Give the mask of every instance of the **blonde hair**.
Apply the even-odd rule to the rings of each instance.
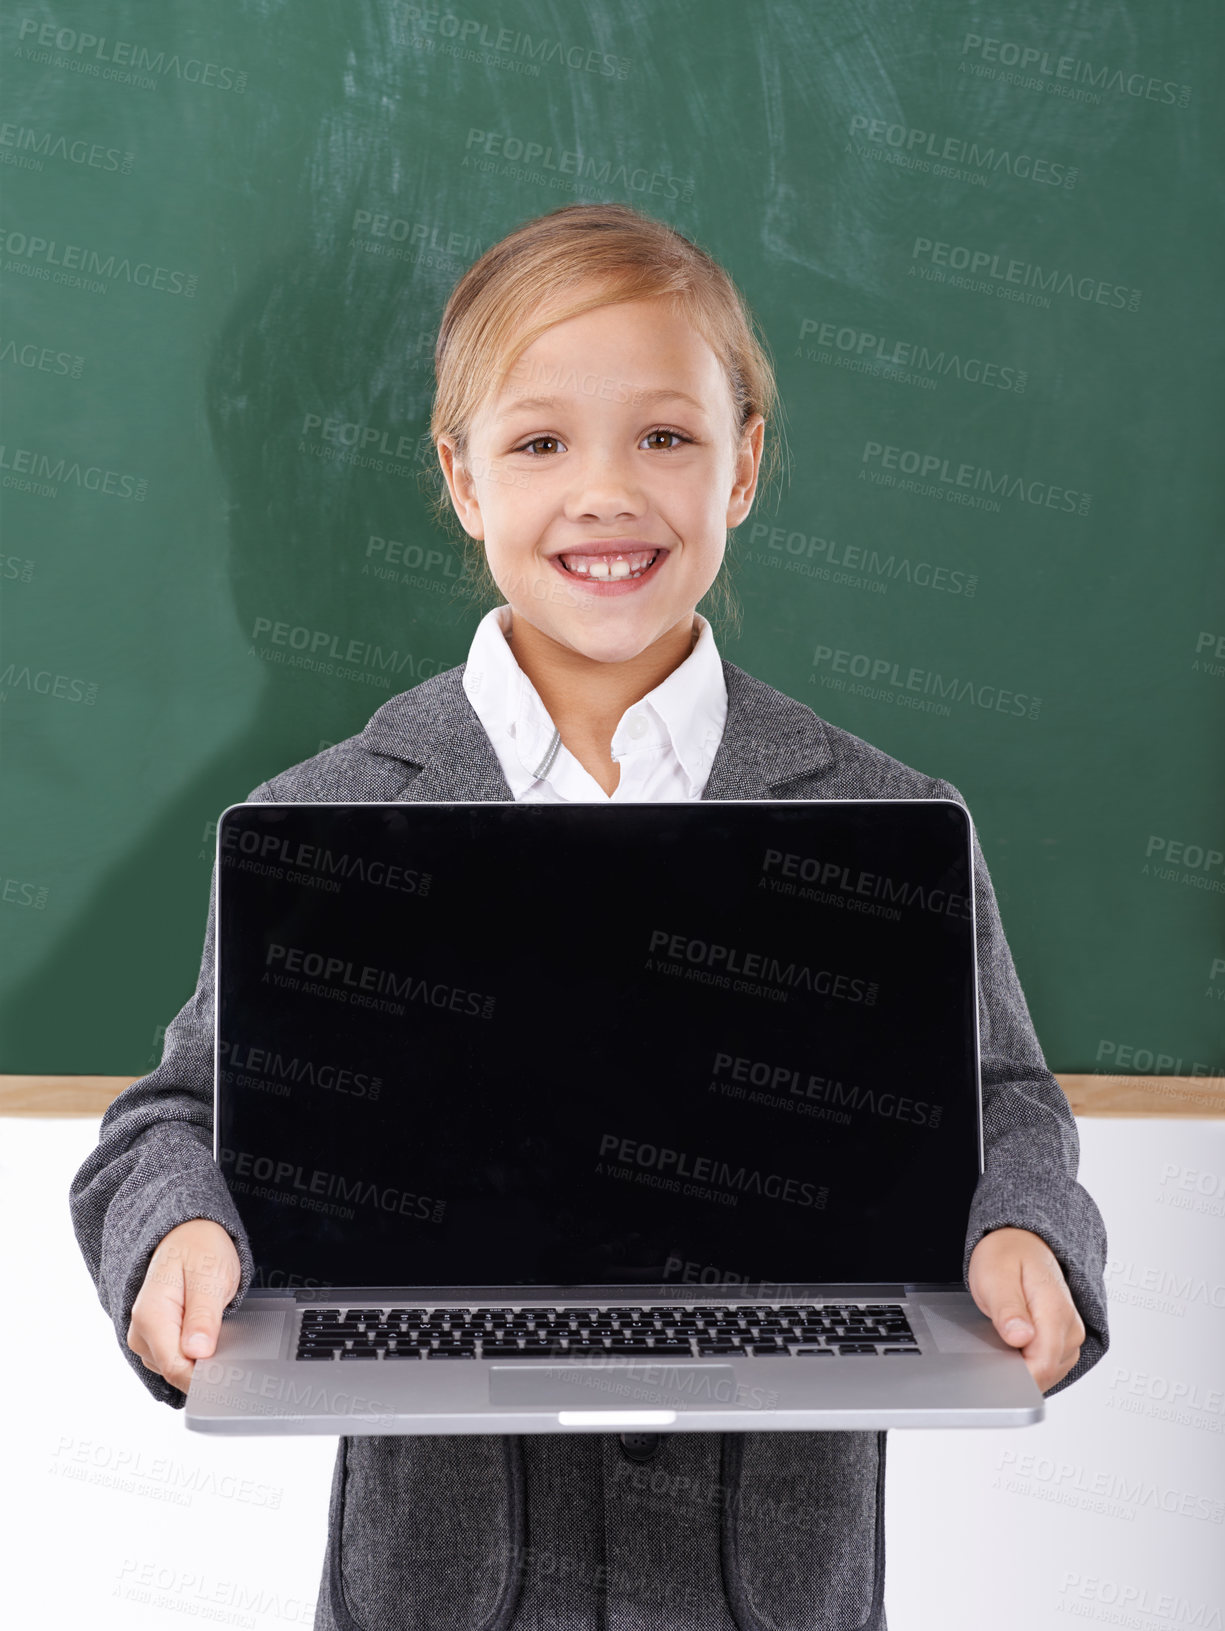
[[[753,414],[761,413],[768,424],[759,482],[767,487],[779,468],[779,447],[768,431],[780,406],[773,368],[764,338],[758,338],[752,313],[728,273],[702,248],[666,224],[621,203],[569,204],[530,220],[489,248],[458,280],[444,308],[434,352],[436,389],[428,433],[436,454],[426,476],[434,487],[432,508],[438,523],[460,541],[466,560],[465,580],[480,601],[503,599],[490,571],[483,545],[460,529],[437,458],[438,439],[445,435],[454,442],[458,462],[467,464],[470,426],[482,406],[510,374],[522,353],[548,328],[582,312],[630,300],[668,297],[676,310],[708,343],[727,374],[736,437]],[[709,592],[711,624],[726,622],[738,629],[741,610],[729,582],[727,555]]]

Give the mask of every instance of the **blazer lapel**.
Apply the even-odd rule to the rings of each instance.
[[[392,699],[377,710],[359,737],[367,750],[420,768],[399,796],[408,801],[513,801],[492,745],[462,686],[463,663]],[[727,720],[702,799],[754,799],[778,796],[787,783],[821,776],[834,760],[826,725],[812,710],[722,658],[728,697]]]
[[[419,774],[401,791],[400,800],[420,802],[514,801],[491,743],[462,686],[463,663],[418,687],[394,697],[377,710],[359,737],[369,751],[421,767]]]
[[[775,796],[786,783],[799,779],[819,777],[835,760],[825,723],[810,709],[723,658],[722,662],[728,694],[728,710],[723,736],[713,761],[702,799],[760,799]]]

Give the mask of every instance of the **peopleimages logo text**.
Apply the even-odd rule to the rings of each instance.
[[[264,980],[308,993],[328,994],[327,988],[332,987],[355,995],[374,992],[381,996],[491,1019],[496,998],[463,988],[370,965],[358,964],[346,958],[273,942],[266,948]],[[299,982],[294,976],[306,976],[306,982]],[[284,970],[285,974],[273,973],[273,969]]]
[[[660,952],[679,961],[770,983],[871,1005],[876,1002],[880,987],[875,983],[825,969],[814,969],[805,964],[786,962],[762,952],[750,952],[656,928],[651,934],[649,951],[653,954]]]
[[[445,1208],[445,1202],[391,1185],[316,1169],[310,1171],[293,1161],[222,1146],[218,1162],[226,1174],[243,1178],[250,1177],[275,1189],[370,1206],[386,1212],[440,1222]]]
[[[970,920],[972,915],[968,897],[940,888],[930,888],[921,884],[897,880],[883,874],[860,870],[856,873],[837,859],[824,859],[767,848],[763,855],[761,866],[762,874],[799,880],[896,903]]]
[[[679,1179],[687,1179],[746,1194],[756,1194],[822,1210],[828,1202],[828,1188],[774,1173],[769,1174],[706,1156],[693,1156],[665,1146],[658,1146],[607,1132],[601,1136],[600,1156]]]
[[[332,850],[302,841],[295,842],[276,833],[240,829],[229,824],[222,835],[221,848],[227,852],[236,851],[290,867],[316,871],[326,876],[352,879],[423,896],[429,893],[432,875],[384,861]]]
[[[921,235],[914,239],[910,260],[924,261],[935,267],[947,267],[954,271],[964,271],[974,278],[980,277],[1000,280],[1001,285],[1016,285],[1022,288],[1063,295],[1085,302],[1134,311],[1140,308],[1141,290],[1060,267],[1047,267],[1010,256],[1005,252],[935,240]]]

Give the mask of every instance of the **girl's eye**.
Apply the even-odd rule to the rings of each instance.
[[[665,451],[673,451],[677,446],[691,442],[693,439],[668,427],[658,427],[645,435],[644,440],[648,440],[652,437],[667,437],[672,439],[671,444],[658,450]],[[535,452],[539,443],[551,443],[556,445],[560,442],[556,436],[542,435],[534,438],[512,450],[517,453],[530,453],[537,457],[546,456]]]

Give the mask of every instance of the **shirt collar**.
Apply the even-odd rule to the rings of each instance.
[[[687,658],[644,697],[625,711],[611,740],[615,759],[633,751],[636,745],[631,733],[635,716],[644,712],[656,723],[662,745],[670,746],[694,790],[704,785],[724,730],[727,713],[727,688],[711,625],[701,614],[695,613],[699,634]]]
[[[620,760],[640,750],[673,751],[694,791],[704,785],[723,734],[727,713],[727,690],[723,667],[708,619],[695,612],[698,637],[685,660],[623,715],[612,738],[613,755]],[[516,661],[506,633],[511,617],[511,606],[502,603],[484,615],[474,634],[462,677],[465,692],[496,747],[507,750],[504,771],[516,797],[550,770],[554,724],[536,690]],[[634,735],[630,724],[636,715],[645,715],[651,729]]]

